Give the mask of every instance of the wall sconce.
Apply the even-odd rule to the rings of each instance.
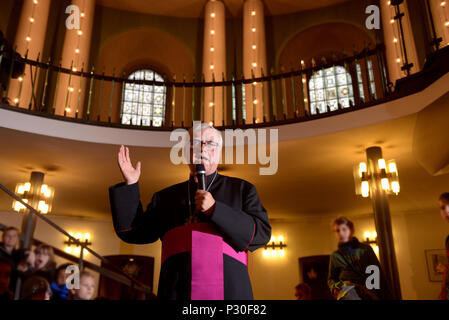
[[[52,203],[54,196],[54,189],[45,184],[40,185],[40,188],[34,191],[30,182],[26,182],[24,183],[18,183],[15,190],[16,194],[22,196],[22,200],[26,203],[31,203],[32,199],[36,199],[37,206],[37,210],[42,214],[46,214],[51,212]],[[13,210],[20,213],[25,211],[26,207],[19,202],[14,199],[12,206]]]
[[[381,188],[388,194],[398,195],[400,189],[397,166],[395,160],[391,160],[387,162],[383,159],[379,159],[376,168],[375,172],[370,172],[366,162],[360,162],[359,165],[354,167],[354,178],[356,193],[358,195],[362,195],[362,197],[369,197],[372,186],[371,184],[373,180],[376,181],[380,181]]]
[[[377,232],[375,231],[369,232],[371,231],[365,231],[364,233],[364,237],[365,241],[362,241],[366,244],[369,244],[372,248],[378,258],[379,258],[379,248],[377,244]]]
[[[285,255],[285,251],[284,249],[287,245],[285,243],[284,237],[281,235],[277,237],[273,236],[272,236],[270,240],[265,246],[263,252],[263,256],[266,257],[278,257],[276,256],[284,257]]]
[[[80,255],[81,253],[81,246],[75,242],[75,241],[70,238],[69,238],[64,242],[65,246],[64,250],[66,253],[76,255]],[[70,235],[78,240],[87,246],[92,245],[92,242],[90,242],[91,238],[91,234],[89,233],[80,233],[74,234],[73,232],[69,232]],[[87,255],[88,250],[82,253]]]

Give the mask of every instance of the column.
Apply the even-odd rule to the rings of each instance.
[[[223,75],[226,75],[226,46],[225,21],[226,17],[225,6],[221,1],[209,0],[206,4],[205,8],[204,25],[203,54],[203,73],[205,82],[218,81],[223,81]],[[223,122],[223,112],[225,109],[226,101],[223,102],[224,89],[221,85],[217,87],[205,87],[204,92],[203,103],[201,103],[201,118],[206,122],[220,126]]]
[[[13,48],[16,48],[17,52],[24,57],[28,52],[28,59],[36,60],[43,49],[45,38],[51,0],[24,0]],[[29,108],[32,97],[32,78],[34,82],[35,74],[34,75],[35,67],[31,75],[29,66],[26,64],[25,73],[21,78],[11,80],[8,96],[12,103],[22,108]],[[37,80],[39,75],[36,76]]]
[[[444,0],[425,0],[430,2],[431,12],[435,29],[437,36],[442,38],[442,42],[440,44],[441,48],[446,46],[449,45],[449,12],[448,5],[449,7],[449,2]]]
[[[383,158],[382,155],[382,151],[380,147],[369,147],[366,151],[368,171],[371,173],[370,189],[370,194],[372,202],[379,249],[380,262],[391,290],[391,294],[394,299],[401,300],[401,294],[399,276],[395,252],[394,243],[388,197],[385,190],[382,188],[381,181],[377,175],[378,169],[378,160]]]
[[[66,29],[61,59],[61,67],[71,69],[75,72],[79,72],[82,70],[86,72],[90,71],[89,66],[90,45],[91,41],[93,21],[95,5],[95,0],[72,0],[71,4],[79,7],[80,19],[80,29]],[[61,115],[65,115],[69,117],[80,117],[83,113],[83,104],[85,95],[86,85],[88,81],[87,78],[82,78],[76,75],[71,75],[60,73],[54,100],[55,114]],[[73,10],[70,14],[76,13]]]
[[[265,76],[268,75],[266,57],[266,46],[263,2],[260,0],[245,0],[243,7],[243,72],[245,79],[256,78],[262,76],[262,69]],[[245,123],[257,123],[263,122],[264,116],[268,117],[267,113],[268,107],[268,83],[256,82],[245,85],[245,106],[246,116]]]
[[[394,84],[399,79],[407,76],[406,63],[413,64],[409,72],[414,73],[420,70],[418,61],[416,48],[407,7],[403,0],[381,0],[380,3],[381,7],[382,25],[384,38],[384,42],[386,47],[386,57],[390,81]],[[397,18],[397,14],[395,3],[400,3],[399,8],[400,11],[403,15],[401,21]],[[402,26],[402,33],[401,30],[401,24]]]

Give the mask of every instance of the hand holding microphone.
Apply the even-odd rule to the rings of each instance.
[[[206,178],[206,172],[205,168],[203,164],[197,164],[195,173],[197,177],[198,183],[198,188],[195,195],[195,204],[196,210],[205,214],[208,215],[212,214],[215,205],[215,201],[211,194],[206,189],[205,176]]]

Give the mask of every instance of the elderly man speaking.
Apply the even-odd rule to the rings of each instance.
[[[254,299],[247,266],[248,262],[247,253],[265,245],[271,239],[271,229],[266,211],[260,201],[255,186],[244,180],[219,174],[217,168],[221,153],[222,143],[221,134],[214,128],[203,123],[199,129],[191,130],[189,143],[190,149],[190,175],[188,180],[169,187],[155,193],[145,211],[141,205],[138,180],[141,172],[140,161],[133,167],[127,147],[121,146],[118,155],[118,163],[125,181],[109,188],[110,201],[114,225],[117,234],[123,241],[138,244],[152,243],[161,238],[162,245],[161,267],[158,290],[158,299],[191,300]],[[199,190],[195,162],[201,162],[206,170],[205,190]]]

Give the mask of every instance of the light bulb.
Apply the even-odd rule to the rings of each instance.
[[[391,173],[395,172],[393,173],[397,173],[397,167],[395,162],[389,162],[388,167],[389,172]]]
[[[365,231],[364,234],[364,239],[369,239],[371,235],[369,231]]]
[[[389,190],[390,189],[389,182],[388,178],[382,178],[381,181],[382,189],[387,190]]]
[[[30,42],[31,41],[31,37],[27,36],[26,39],[27,42]]]
[[[215,17],[215,13],[213,12],[209,15],[213,18]]]
[[[362,173],[366,173],[367,171],[367,164],[365,162],[361,162],[359,165],[359,176],[362,177]]]
[[[210,65],[210,69],[213,70],[214,69],[214,65]]]
[[[362,197],[367,197],[369,196],[369,192],[370,190],[368,181],[362,181],[361,185],[361,189]]]
[[[210,32],[211,35],[214,35],[215,34],[215,30],[212,29]]]
[[[31,23],[34,23],[35,19],[32,17],[30,17],[29,20]]]
[[[256,11],[252,11],[251,14],[253,16],[257,15],[256,14]]]
[[[82,30],[78,30],[78,33],[77,31],[78,35],[82,35],[83,34]]]
[[[211,47],[210,50],[212,52],[214,52],[214,47]]]
[[[256,45],[252,45],[252,49],[254,50],[258,47]]]
[[[391,184],[392,192],[396,194],[398,194],[400,190],[400,186],[398,181],[393,181]]]
[[[384,159],[379,159],[378,161],[378,165],[379,169],[386,169],[386,163]]]
[[[255,63],[254,61],[252,64],[253,67],[256,67],[257,65],[256,61]]]
[[[49,208],[48,204],[44,203],[46,202],[42,200],[38,202],[38,211],[39,211],[43,214],[47,214],[49,209]]]
[[[252,32],[256,32],[256,28],[254,27],[250,30],[252,30]]]

